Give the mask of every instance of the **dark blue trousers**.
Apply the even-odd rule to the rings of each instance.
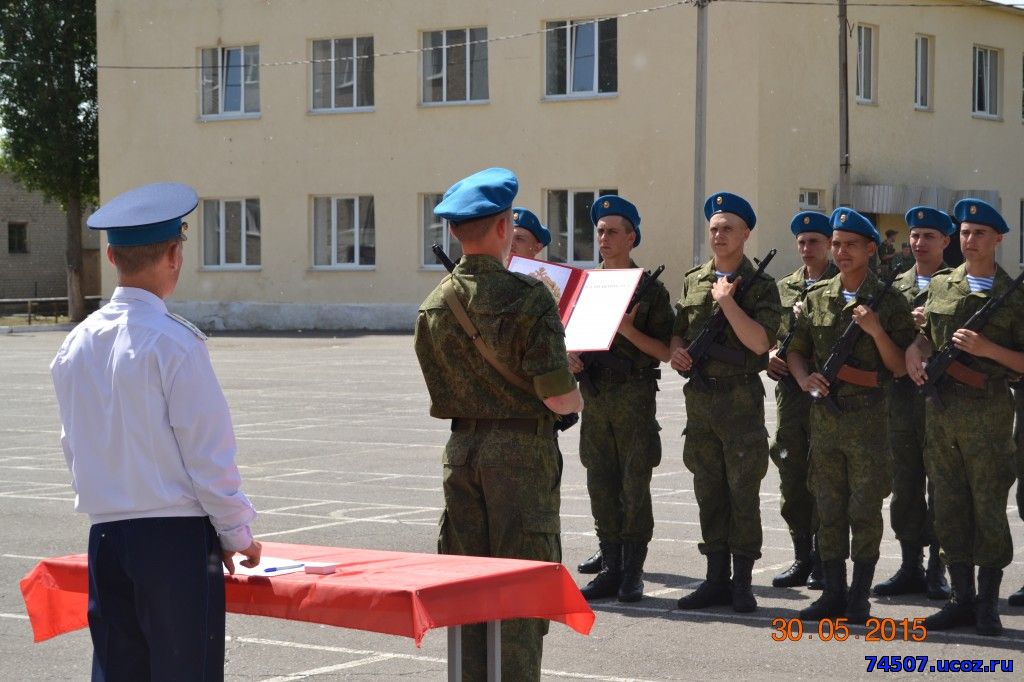
[[[91,527],[88,552],[89,591],[88,618],[94,649],[92,682],[218,682],[224,679],[225,602],[220,543],[207,517],[166,517],[136,519],[96,524]]]

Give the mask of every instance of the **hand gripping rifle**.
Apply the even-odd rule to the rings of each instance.
[[[819,372],[829,384],[828,395],[822,396],[816,391],[810,392],[816,401],[822,403],[835,414],[841,414],[841,410],[835,399],[835,394],[843,382],[859,386],[875,388],[879,387],[877,372],[858,369],[847,364],[857,342],[864,331],[855,320],[851,320],[831,349]],[[877,311],[886,294],[892,286],[897,274],[892,274],[885,279],[883,288],[867,302],[866,306],[872,311]]]
[[[678,372],[683,376],[692,379],[700,388],[705,389],[709,387],[699,368],[709,359],[714,359],[735,365],[742,365],[744,361],[743,350],[727,347],[717,341],[728,325],[728,321],[722,309],[719,305],[686,349],[692,361],[690,370]],[[771,249],[763,259],[754,261],[759,265],[751,277],[742,281],[733,296],[737,304],[741,304],[745,296],[777,253],[777,249]],[[729,282],[734,282],[737,277],[734,273],[727,278]]]
[[[577,379],[588,391],[596,395],[599,392],[590,373],[601,367],[620,374],[627,374],[632,368],[632,364],[628,359],[615,356],[606,351],[580,353],[580,358],[584,366],[583,370],[575,375]],[[665,265],[661,265],[652,273],[645,271],[641,276],[641,280],[629,302],[626,311],[627,315],[632,312],[665,269]]]
[[[940,399],[937,386],[942,377],[947,374],[962,383],[981,390],[986,387],[988,378],[986,374],[971,369],[958,359],[964,351],[957,348],[951,338],[935,353],[929,359],[925,367],[926,378],[925,383],[919,386],[919,391],[932,401],[935,407],[940,411],[945,409]],[[984,327],[995,312],[1004,304],[1007,299],[1024,281],[1024,270],[1012,282],[1001,295],[989,298],[981,308],[971,316],[961,328],[978,332]]]
[[[563,415],[556,415],[555,428],[560,431],[564,431],[569,429],[579,421],[579,414],[575,412]],[[443,249],[441,245],[435,243],[431,245],[431,249],[437,258],[445,267],[449,273],[452,273],[456,266]]]

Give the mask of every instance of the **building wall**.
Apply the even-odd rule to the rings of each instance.
[[[40,193],[29,191],[8,176],[0,174],[0,298],[59,297],[67,294],[67,282],[65,261],[66,229],[65,214],[57,203],[46,200]],[[99,294],[100,284],[98,264],[99,239],[83,229],[84,261],[83,286],[86,296]],[[8,229],[9,223],[27,223],[27,253],[8,253]]]
[[[380,56],[375,62],[375,104],[372,113],[310,114],[310,65],[261,67],[261,113],[256,119],[203,121],[199,117],[199,73],[195,70],[100,70],[101,191],[104,199],[142,182],[177,180],[191,183],[204,198],[260,197],[262,217],[262,267],[257,271],[216,271],[201,267],[202,218],[194,214],[185,256],[189,262],[176,294],[182,308],[207,317],[211,325],[254,324],[239,317],[248,302],[247,314],[286,317],[296,304],[311,324],[342,324],[347,316],[372,319],[368,306],[402,327],[441,274],[438,267],[422,267],[421,193],[442,192],[455,180],[482,167],[501,164],[517,171],[522,185],[517,202],[546,216],[545,190],[614,187],[640,206],[644,239],[635,256],[644,266],[668,265],[664,280],[674,291],[692,262],[695,11],[687,5],[618,20],[618,94],[576,101],[552,101],[544,98],[544,36],[540,34],[489,43],[489,102],[481,104],[421,105],[419,55]],[[849,19],[878,25],[878,104],[850,105],[854,183],[997,190],[1016,230],[1015,207],[1024,193],[1024,144],[1020,117],[1021,58],[1024,53],[1024,13],[995,9],[910,10],[856,7]],[[752,254],[783,246],[774,272],[795,268],[788,225],[801,187],[823,190],[824,210],[832,210],[838,173],[837,58],[835,8],[720,3],[710,7],[707,192],[725,189],[747,195],[760,215],[750,246]],[[99,0],[98,43],[100,64],[198,65],[201,47],[259,44],[262,64],[308,58],[313,39],[373,34],[375,53],[418,48],[421,31],[486,25],[489,38],[540,31],[546,20],[599,17],[649,6],[645,1],[578,0],[505,3],[473,1],[329,0],[263,4],[257,9],[242,0],[182,4],[165,0]],[[376,198],[376,266],[368,271],[324,271],[312,269],[312,195],[371,194]],[[1003,121],[976,120],[970,116],[971,43],[1003,47]],[[934,112],[913,111],[913,33],[936,35]],[[855,79],[856,36],[850,40],[850,79]],[[1004,264],[1016,258],[1017,234],[1012,237]],[[109,267],[104,272],[104,292],[114,285]]]

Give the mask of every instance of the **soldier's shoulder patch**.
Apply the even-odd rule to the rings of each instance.
[[[208,338],[200,329],[184,317],[168,311],[166,314],[168,318],[173,320],[187,329],[195,335],[196,337],[205,342]]]
[[[687,277],[697,272],[703,268],[705,266],[701,265],[699,265],[692,268],[684,273],[684,277]]]
[[[818,292],[826,288],[828,280],[823,279],[815,282],[807,289],[807,293]]]

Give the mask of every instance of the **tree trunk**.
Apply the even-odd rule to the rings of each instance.
[[[83,258],[82,249],[82,217],[81,196],[76,193],[68,197],[66,212],[66,255],[67,277],[68,309],[70,321],[74,323],[82,321],[86,316],[85,302],[82,285]]]

